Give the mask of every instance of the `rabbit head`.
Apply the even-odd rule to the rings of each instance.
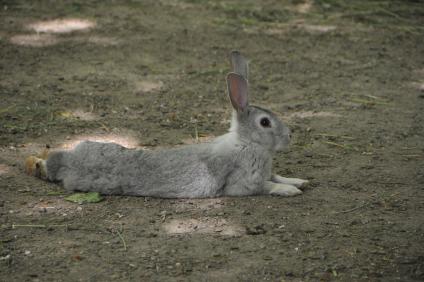
[[[268,110],[257,106],[249,105],[248,100],[247,64],[243,57],[237,52],[233,52],[231,60],[235,72],[227,74],[227,82],[229,97],[234,110],[230,131],[237,133],[239,139],[244,142],[252,142],[260,145],[266,149],[272,151],[279,151],[285,149],[288,145],[290,141],[290,130],[275,114]]]

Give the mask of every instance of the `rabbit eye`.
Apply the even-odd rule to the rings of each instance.
[[[265,117],[266,118],[262,118],[260,121],[261,126],[264,127],[271,127],[271,123],[269,119]]]

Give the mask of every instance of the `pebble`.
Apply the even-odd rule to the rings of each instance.
[[[9,253],[8,255],[0,257],[0,261],[4,260],[8,260],[12,257],[11,256]]]
[[[312,152],[308,152],[308,151],[304,153],[305,158],[306,157],[310,157],[309,158],[313,157],[313,153]]]

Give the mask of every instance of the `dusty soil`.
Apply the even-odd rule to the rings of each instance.
[[[1,1],[0,14],[0,280],[5,281],[237,281],[269,280],[274,281],[424,281],[424,138],[423,130],[424,120],[424,4],[420,1],[373,1],[297,0],[235,1],[177,0],[147,1]],[[64,201],[65,193],[60,186],[26,176],[22,170],[25,156],[40,152],[47,144],[53,148],[67,148],[84,139],[114,141],[128,146],[157,148],[195,142],[222,134],[229,126],[230,108],[225,91],[224,76],[229,70],[227,56],[231,49],[240,49],[251,61],[251,101],[276,111],[294,130],[294,140],[289,151],[275,157],[275,172],[285,176],[310,179],[311,183],[300,197],[284,198],[267,196],[192,200],[173,200],[127,197],[106,197],[101,203],[80,205]]]

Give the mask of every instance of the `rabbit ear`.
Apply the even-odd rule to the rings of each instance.
[[[241,55],[239,51],[234,50],[234,51],[231,52],[230,57],[231,65],[233,69],[233,72],[237,73],[241,75],[246,79],[244,80],[248,80],[248,63],[246,59]]]
[[[246,79],[241,75],[237,73],[229,73],[227,76],[227,83],[229,95],[232,104],[235,110],[239,112],[243,112],[247,106],[248,104],[248,85]]]

